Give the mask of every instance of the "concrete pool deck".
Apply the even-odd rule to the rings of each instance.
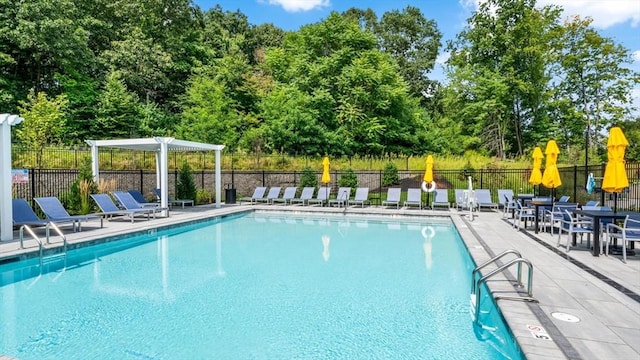
[[[511,219],[504,219],[501,212],[485,211],[478,213],[471,222],[466,213],[451,209],[436,210],[400,209],[371,206],[363,208],[330,208],[272,205],[223,205],[223,207],[203,206],[172,209],[170,217],[149,220],[137,219],[134,224],[124,218],[104,222],[104,229],[96,220],[83,224],[83,232],[72,233],[69,227],[63,227],[68,243],[75,244],[136,231],[150,230],[157,227],[235,213],[252,209],[302,212],[423,216],[449,216],[456,225],[476,263],[480,264],[505,250],[516,250],[533,265],[532,292],[538,303],[509,300],[497,300],[499,307],[528,359],[640,359],[640,255],[628,256],[626,265],[618,255],[593,257],[588,249],[579,244],[566,254],[564,247],[556,247],[557,236],[542,232],[534,235],[532,231],[517,231],[511,225]],[[31,256],[38,249],[35,240],[25,240],[25,249],[20,249],[18,231],[14,231],[14,241],[0,242],[0,262]],[[512,281],[493,281],[488,284],[495,295],[503,291],[515,294]],[[514,280],[516,275],[516,266],[509,268],[505,278],[496,277],[496,280]],[[52,232],[50,248],[61,247],[61,238]],[[527,269],[523,266],[523,281],[527,286]],[[482,273],[492,271],[496,266],[488,266]],[[501,262],[505,263],[514,258],[505,256]],[[0,355],[0,360],[11,359]],[[43,237],[44,230],[36,233]]]

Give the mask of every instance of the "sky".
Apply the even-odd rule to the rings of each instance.
[[[426,19],[434,19],[443,35],[441,52],[438,57],[436,67],[429,77],[434,80],[445,80],[442,65],[448,56],[444,51],[444,45],[447,40],[453,39],[464,27],[468,18],[483,0],[308,0],[193,0],[203,10],[207,10],[219,4],[225,12],[239,10],[247,16],[250,23],[255,25],[270,23],[285,30],[297,30],[304,25],[322,21],[333,11],[342,12],[352,7],[364,9],[370,8],[380,17],[386,12],[392,10],[401,10],[408,6],[419,7]],[[640,73],[640,0],[537,0],[538,6],[551,5],[559,5],[564,9],[563,18],[574,15],[593,18],[592,26],[598,30],[601,35],[611,38],[629,50],[634,61],[630,67]],[[634,89],[633,96],[637,107],[640,107],[640,85]]]

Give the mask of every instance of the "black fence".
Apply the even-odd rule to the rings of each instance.
[[[438,189],[448,189],[450,202],[455,202],[454,189],[466,189],[468,185],[468,176],[472,176],[473,188],[490,189],[495,202],[499,202],[496,189],[510,189],[516,193],[531,193],[556,196],[569,195],[572,202],[584,203],[589,200],[599,200],[601,205],[613,205],[614,195],[599,190],[605,168],[603,164],[586,167],[582,166],[565,167],[559,168],[562,181],[562,185],[556,189],[548,189],[541,185],[533,186],[528,183],[531,169],[482,169],[470,171],[462,170],[434,170],[434,176]],[[13,185],[14,197],[23,197],[29,200],[34,197],[47,196],[57,196],[65,199],[72,183],[77,179],[78,171],[65,169],[47,169],[29,168],[27,182]],[[300,186],[301,171],[245,171],[223,170],[220,189],[235,188],[238,197],[251,195],[256,186]],[[150,199],[155,199],[153,190],[156,186],[156,170],[101,170],[100,175],[101,183],[105,191],[120,189],[138,189]],[[383,185],[383,171],[355,171],[359,187],[369,187],[370,200],[377,205],[386,198],[387,187],[416,188],[421,187],[424,170],[402,170],[398,172],[399,183],[389,186]],[[640,211],[640,163],[627,163],[626,168],[630,186],[617,196],[617,209]],[[192,173],[202,198],[197,199],[201,204],[215,199],[215,172],[211,170],[196,170]],[[334,195],[337,191],[341,177],[348,172],[332,171],[330,186]],[[596,180],[596,190],[589,195],[586,190],[587,175],[592,172]],[[178,175],[178,170],[171,170],[169,176],[169,191],[173,196]],[[424,194],[426,203],[430,203],[429,194]],[[317,179],[320,184],[321,171],[317,171]],[[224,201],[224,189],[222,195]]]

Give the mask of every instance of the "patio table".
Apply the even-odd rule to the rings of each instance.
[[[575,209],[572,213],[579,215],[591,217],[593,220],[593,231],[594,233],[593,238],[594,238],[592,251],[592,255],[597,257],[600,253],[600,219],[608,219],[617,220],[624,219],[628,215],[632,218],[636,219],[640,219],[640,212],[624,211],[619,211],[615,212],[611,210],[587,210]]]
[[[536,208],[535,209],[534,231],[536,234],[540,231],[538,230],[539,224],[539,208],[542,207],[553,206],[554,202],[553,201],[545,200],[533,200],[528,203]]]

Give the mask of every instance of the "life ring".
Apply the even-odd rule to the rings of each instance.
[[[435,236],[435,232],[432,226],[426,226],[422,228],[421,233],[424,239],[430,239],[434,237]],[[425,233],[428,229],[429,233],[428,235]]]
[[[421,186],[423,191],[426,192],[432,192],[436,190],[436,185],[435,181],[433,181],[430,183],[431,187],[427,187],[427,182],[423,181]]]

